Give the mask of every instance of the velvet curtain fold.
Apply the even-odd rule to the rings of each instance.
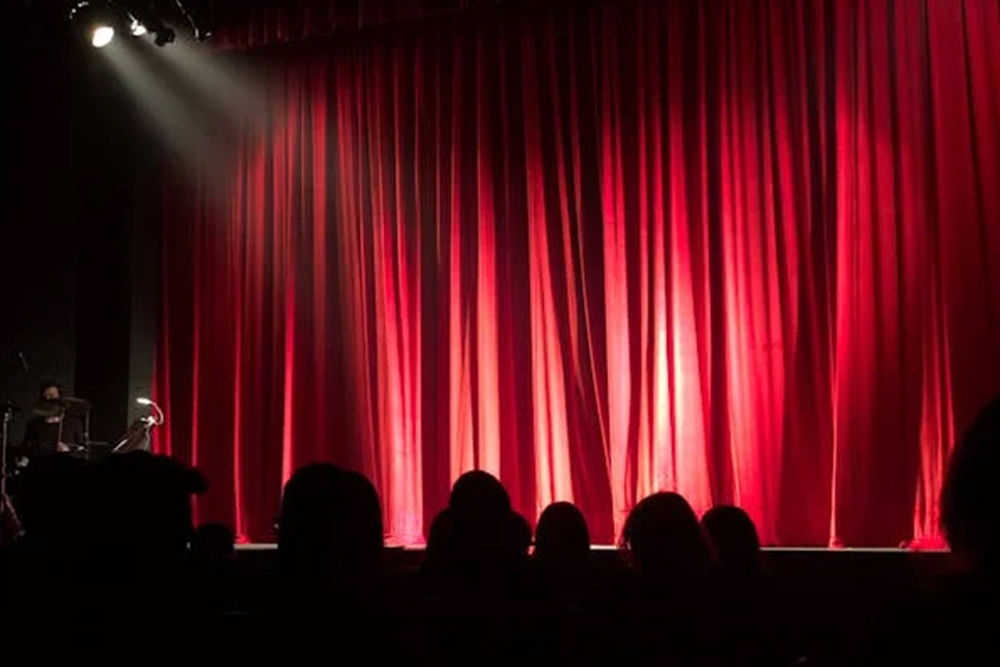
[[[413,30],[260,54],[268,113],[237,128],[239,139],[222,172],[188,174],[197,185],[169,191],[164,224],[163,292],[155,387],[169,418],[155,445],[205,469],[213,488],[198,504],[199,517],[231,521],[245,538],[268,541],[283,482],[297,466],[319,459],[341,462],[369,474],[381,492],[389,539],[419,542],[457,474],[476,467],[498,474],[531,521],[549,501],[572,500],[586,512],[596,540],[610,542],[635,501],[660,488],[682,492],[699,512],[724,501],[746,507],[768,544],[891,545],[938,535],[937,497],[949,447],[977,408],[1000,389],[1000,7],[996,0],[813,0],[716,2],[632,2],[441,21]]]

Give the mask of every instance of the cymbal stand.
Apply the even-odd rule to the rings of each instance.
[[[90,461],[90,446],[91,442],[90,437],[90,411],[89,409],[84,412],[83,429],[83,435],[84,457],[86,461]]]
[[[0,499],[6,499],[7,481],[8,447],[9,449],[9,425],[13,418],[14,407],[10,404],[6,403],[3,405],[2,426],[2,445],[0,445],[0,479]]]
[[[15,407],[10,403],[3,403],[2,433],[0,437],[0,454],[2,458],[0,462],[0,539],[0,543],[6,544],[7,539],[15,539],[23,535],[22,527],[17,513],[7,493],[7,458],[9,442],[9,425],[13,418]]]

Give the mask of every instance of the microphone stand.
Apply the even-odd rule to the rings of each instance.
[[[14,415],[20,408],[10,400],[4,400],[0,406],[2,410],[2,427],[0,427],[0,543],[6,542],[8,529],[15,537],[20,537],[23,533],[18,515],[7,493],[8,471],[8,460],[10,432],[10,425]],[[15,349],[16,356],[25,374],[29,373],[29,366],[23,351]]]
[[[148,400],[148,406],[153,408],[156,414],[149,423],[151,427],[155,426],[159,426],[163,424],[165,420],[165,416],[160,407],[154,401]]]
[[[156,403],[148,399],[142,399],[139,404],[152,408],[154,415],[145,416],[133,423],[133,425],[126,434],[113,449],[111,453],[116,453],[124,451],[130,451],[134,449],[149,449],[151,444],[151,432],[154,427],[162,425],[165,420],[165,415]],[[142,440],[137,448],[136,445],[135,437],[132,433],[133,427],[139,424],[142,426]]]

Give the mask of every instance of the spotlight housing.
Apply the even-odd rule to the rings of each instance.
[[[111,26],[103,24],[99,24],[91,31],[91,43],[96,48],[103,48],[112,42],[115,35],[115,31]]]
[[[196,40],[203,41],[210,37],[215,27],[209,0],[62,0],[63,16],[88,36],[95,47],[106,46],[118,34],[139,37],[147,34],[152,35],[155,44],[162,47],[175,41],[177,36],[175,30],[183,30],[190,33]]]
[[[107,46],[114,40],[116,33],[123,33],[127,25],[123,23],[120,11],[110,2],[99,0],[78,0],[70,5],[66,14],[67,19],[78,26],[82,33],[94,48],[103,48]]]

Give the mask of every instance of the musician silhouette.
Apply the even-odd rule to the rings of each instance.
[[[85,444],[84,425],[78,411],[74,409],[74,402],[64,398],[58,385],[53,381],[46,381],[40,387],[39,394],[31,412],[31,418],[27,424],[19,455],[33,457],[44,456],[56,453],[73,451]]]

